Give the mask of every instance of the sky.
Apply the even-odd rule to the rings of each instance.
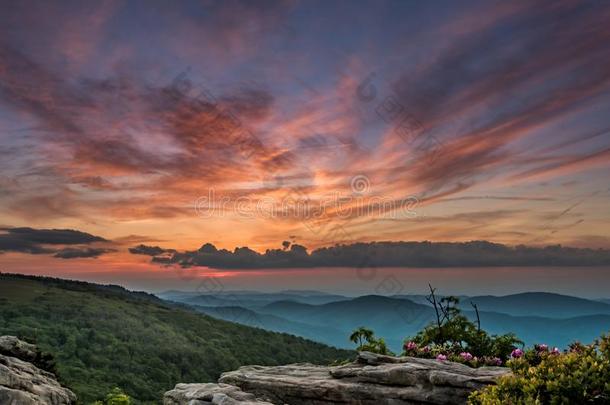
[[[456,241],[485,240],[511,245],[560,245],[590,248],[610,248],[610,25],[610,6],[604,1],[182,1],[3,1],[0,28],[0,270],[122,282],[130,285],[161,286],[170,270],[150,262],[150,257],[130,254],[127,248],[140,244],[183,250],[196,249],[207,242],[228,250],[244,245],[261,252],[287,241],[313,248],[341,243],[379,241]],[[195,271],[243,281],[235,286],[255,284],[250,274],[199,269]],[[34,230],[75,230],[67,239]],[[342,283],[340,276],[328,280],[330,287]]]

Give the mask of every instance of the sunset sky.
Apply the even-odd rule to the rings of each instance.
[[[207,242],[229,250],[242,245],[262,252],[287,240],[312,248],[340,242],[402,240],[458,241],[485,240],[512,245],[518,244],[610,248],[610,6],[604,1],[301,1],[141,1],[3,1],[0,26],[0,271],[70,276],[140,285],[132,280],[166,278],[168,270],[150,262],[150,258],[131,254],[126,249],[139,244],[194,250]],[[59,244],[64,251],[11,245],[11,228],[74,229],[100,238]],[[246,276],[254,286],[256,271]],[[233,273],[208,271],[229,278]]]

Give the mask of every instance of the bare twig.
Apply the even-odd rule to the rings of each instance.
[[[439,341],[442,340],[442,327],[443,319],[441,319],[441,312],[444,312],[441,304],[437,300],[435,294],[436,289],[429,284],[430,291],[430,295],[426,298],[433,306],[435,311],[437,323],[437,330],[438,328],[437,334]]]
[[[475,311],[477,319],[477,330],[480,331],[481,329],[480,317],[478,308],[476,304],[471,301],[472,302],[470,302]]]

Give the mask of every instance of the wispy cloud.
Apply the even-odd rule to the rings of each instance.
[[[363,210],[344,217],[329,208],[325,221],[349,231],[351,240],[401,239],[416,232],[419,238],[460,240],[496,236],[506,243],[518,243],[526,234],[533,238],[544,224],[539,211],[540,203],[553,209],[565,210],[562,184],[596,187],[605,180],[598,174],[588,183],[577,177],[607,168],[610,157],[605,110],[610,104],[610,10],[601,2],[482,3],[462,11],[449,1],[442,6],[387,3],[382,7],[365,2],[353,8],[278,1],[259,5],[238,1],[144,7],[138,3],[107,2],[70,8],[57,4],[13,4],[0,16],[0,102],[6,108],[0,115],[0,151],[11,158],[0,161],[0,220],[9,224],[14,217],[46,227],[64,224],[85,229],[122,226],[111,235],[140,234],[154,241],[181,237],[193,244],[202,231],[228,243],[250,243],[261,249],[279,235],[298,234],[312,246],[333,243],[310,231],[300,218],[291,216],[243,218],[228,209],[221,218],[198,219],[195,202],[212,189],[222,198],[259,204],[296,195],[317,203],[334,194],[348,199],[352,177],[365,176],[372,186],[367,198],[382,197],[398,206],[412,198],[419,200],[418,220],[372,217]],[[396,131],[397,121],[386,117],[389,99],[421,127],[411,140]],[[582,221],[555,233],[543,233],[551,241],[592,240],[580,225],[599,213],[586,212]],[[75,248],[63,256],[92,256],[108,252]],[[347,17],[363,22],[362,29],[340,28]],[[21,249],[48,253],[47,246],[25,244]],[[363,80],[371,78],[368,97],[362,95]],[[548,185],[544,192],[531,192],[542,180]],[[604,197],[598,194],[590,203],[601,203]]]

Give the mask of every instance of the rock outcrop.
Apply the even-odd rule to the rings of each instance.
[[[40,353],[35,346],[20,340],[13,336],[0,336],[0,404],[5,405],[67,405],[76,403],[76,397],[74,393],[60,385],[53,374],[43,370],[34,365],[40,359]]]
[[[195,405],[211,404],[218,405],[274,405],[270,403],[263,401],[257,399],[254,394],[244,392],[235,386],[221,383],[217,384],[211,383],[205,384],[177,384],[174,389],[165,393],[164,398],[164,405],[180,405],[184,404]]]
[[[164,405],[207,404],[239,405],[264,403],[297,405],[358,404],[362,405],[435,404],[464,404],[472,391],[494,383],[498,377],[510,373],[508,369],[500,367],[483,367],[475,369],[461,364],[420,358],[383,356],[362,351],[355,362],[338,366],[319,366],[308,364],[297,364],[281,366],[247,366],[222,374],[218,384],[178,384],[175,389],[165,394]],[[227,397],[213,399],[219,393]]]

